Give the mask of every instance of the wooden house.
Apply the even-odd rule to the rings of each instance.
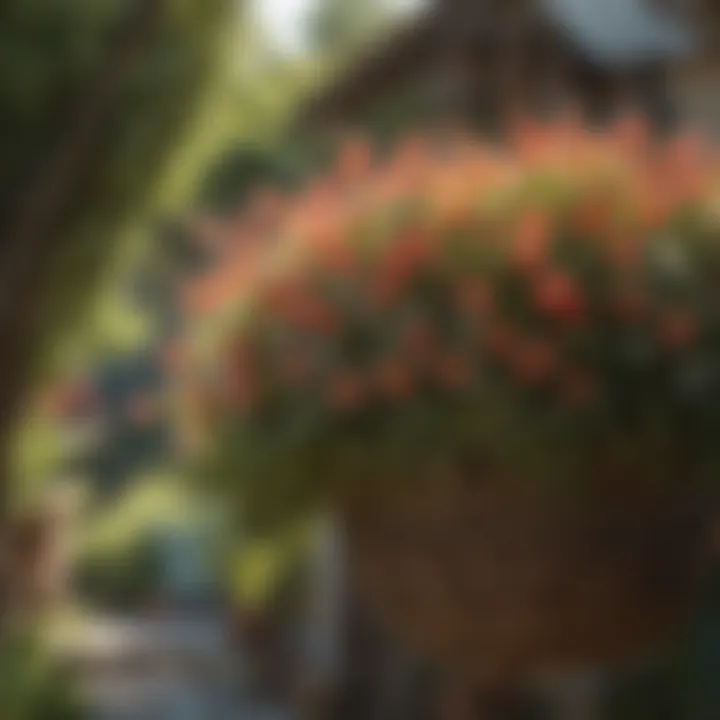
[[[312,98],[302,114],[305,126],[342,130],[367,119],[376,109],[404,98],[430,109],[434,115],[458,117],[476,122],[484,129],[497,128],[507,112],[550,113],[570,104],[581,109],[588,121],[602,121],[628,109],[644,111],[660,128],[688,119],[715,133],[720,133],[720,37],[720,4],[715,0],[434,0],[419,17],[375,45],[346,72]]]

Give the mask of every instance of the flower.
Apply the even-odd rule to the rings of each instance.
[[[364,137],[358,136],[346,139],[339,152],[337,170],[341,180],[349,182],[356,182],[366,178],[372,167],[373,163],[373,152],[369,142]]]
[[[556,412],[562,406],[577,411],[597,403],[613,428],[619,398],[636,378],[646,381],[658,402],[638,417],[675,412],[681,384],[701,403],[708,378],[685,377],[691,364],[701,361],[705,374],[717,364],[713,307],[715,268],[720,257],[709,159],[695,139],[652,143],[643,119],[631,117],[609,130],[591,131],[576,121],[550,126],[522,122],[511,129],[511,143],[494,146],[459,136],[444,144],[423,136],[409,139],[388,162],[380,162],[363,138],[353,137],[343,146],[334,170],[291,200],[250,211],[261,217],[277,214],[272,222],[226,226],[228,251],[213,256],[214,270],[199,283],[195,304],[209,320],[216,312],[221,336],[226,321],[240,343],[230,354],[227,370],[226,418],[237,421],[236,407],[247,411],[244,421],[272,434],[275,422],[298,422],[320,449],[330,420],[371,407],[374,413],[392,412],[392,405],[445,412],[442,398],[479,385],[484,367],[500,370],[497,392],[524,413],[523,397]],[[490,433],[508,431],[496,420],[504,414],[471,393],[465,393]],[[327,412],[323,422],[305,409],[309,394],[317,392]],[[260,408],[265,397],[283,399],[261,418],[249,412]],[[404,423],[405,412],[392,416]]]
[[[574,212],[574,227],[579,233],[593,237],[601,236],[611,230],[615,214],[613,199],[605,192],[594,189],[589,195],[581,200]]]
[[[548,215],[542,211],[534,210],[523,215],[518,225],[515,235],[512,250],[512,260],[521,270],[532,271],[542,266],[547,260],[552,227]]]
[[[357,255],[355,251],[348,242],[346,237],[340,234],[334,234],[330,233],[317,239],[315,246],[317,253],[318,262],[324,269],[334,273],[347,274],[351,272],[357,268]]]
[[[645,151],[650,136],[650,132],[647,120],[639,114],[631,114],[617,120],[611,131],[612,137],[622,151],[632,154],[637,154]]]
[[[584,303],[575,283],[567,274],[559,271],[554,271],[541,276],[534,284],[534,299],[539,310],[562,322],[577,323],[582,319],[584,312]]]

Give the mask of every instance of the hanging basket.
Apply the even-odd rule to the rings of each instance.
[[[660,647],[682,620],[692,588],[700,530],[700,477],[718,468],[717,436],[720,431],[720,212],[720,169],[705,146],[689,135],[655,145],[633,121],[597,134],[573,125],[524,128],[510,145],[496,149],[462,136],[403,145],[387,163],[377,163],[364,146],[351,144],[329,176],[291,199],[265,195],[250,210],[247,227],[228,231],[216,268],[188,293],[197,356],[188,366],[200,425],[220,466],[212,474],[247,513],[258,510],[281,525],[299,512],[335,504],[345,517],[354,569],[380,614],[416,647],[476,675],[514,674],[571,663],[627,660]]]
[[[662,648],[683,623],[696,577],[702,522],[687,487],[658,482],[635,471],[600,473],[578,494],[546,492],[525,483],[512,483],[497,470],[474,473],[464,470],[445,474],[441,482],[418,481],[408,493],[384,494],[383,498],[355,495],[343,508],[352,571],[380,620],[414,648],[475,679],[518,678],[537,670],[635,660]]]

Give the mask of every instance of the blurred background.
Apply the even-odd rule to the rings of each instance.
[[[178,288],[204,261],[194,230],[240,213],[259,188],[296,186],[324,165],[344,131],[360,127],[382,143],[419,125],[459,117],[490,137],[501,131],[507,108],[521,104],[547,114],[567,104],[579,107],[591,124],[640,107],[662,131],[688,119],[712,134],[720,133],[720,3],[706,0],[6,0],[0,4],[0,518],[4,564],[0,579],[0,717],[4,720],[107,719],[343,718],[402,720],[440,718],[442,672],[385,634],[366,613],[346,571],[342,543],[331,517],[261,542],[245,534],[219,501],[196,486],[174,433],[176,411],[167,372],[177,360]],[[615,718],[720,718],[720,592],[709,584],[680,650],[654,667],[620,675],[566,680],[551,704],[533,702],[522,717]],[[575,710],[574,692],[596,698]]]

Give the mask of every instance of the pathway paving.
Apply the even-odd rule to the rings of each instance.
[[[89,621],[59,648],[60,653],[79,668],[81,691],[89,706],[92,720],[294,720],[291,712],[285,707],[251,701],[241,657],[230,650],[224,625],[215,617],[192,617],[165,619],[148,619],[133,617],[99,617]]]

